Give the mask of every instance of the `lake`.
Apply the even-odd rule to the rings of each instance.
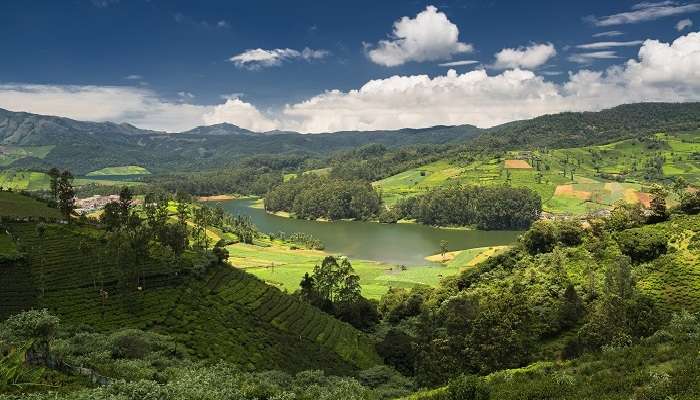
[[[221,202],[223,208],[231,214],[249,216],[255,225],[263,232],[275,232],[282,231],[287,233],[300,232],[310,234],[323,242],[326,251],[347,256],[353,259],[373,260],[394,264],[413,266],[426,264],[425,257],[439,252],[441,240],[448,241],[448,250],[459,250],[480,247],[513,244],[521,232],[517,231],[489,231],[442,229],[416,224],[383,224],[371,222],[353,221],[319,222],[287,218],[269,214],[261,209],[251,207],[255,200],[244,199]]]

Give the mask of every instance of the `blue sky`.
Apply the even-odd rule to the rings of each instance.
[[[207,123],[230,122],[256,130],[293,129],[310,132],[346,129],[376,129],[448,123],[473,123],[483,126],[560,110],[597,108],[594,94],[577,89],[575,100],[566,85],[592,78],[578,72],[603,72],[630,59],[639,61],[640,67],[614,78],[607,73],[595,83],[610,84],[618,102],[650,100],[689,101],[699,91],[678,90],[685,83],[660,79],[640,55],[640,48],[649,47],[648,54],[663,54],[664,49],[646,45],[643,41],[651,38],[670,47],[677,63],[698,66],[694,34],[700,21],[700,4],[691,2],[579,1],[469,1],[465,0],[415,1],[211,1],[117,0],[5,1],[0,6],[0,33],[3,58],[0,64],[0,107],[88,119],[125,121],[153,129],[178,130]],[[654,79],[645,84],[646,95],[630,98],[631,72],[649,77],[649,66]],[[517,88],[511,96],[525,96],[522,104],[515,103],[500,86],[499,77],[533,88]],[[352,94],[372,80],[379,80],[375,93]],[[493,109],[480,110],[482,99],[508,111],[500,118]],[[548,103],[532,106],[529,99],[552,98]],[[680,78],[694,80],[693,71],[683,70]],[[464,86],[469,79],[481,82],[478,89]],[[473,112],[462,115],[450,99],[458,99],[457,106]],[[689,37],[678,49],[673,48],[675,39]],[[621,90],[618,79],[630,79]],[[467,102],[465,93],[480,95]],[[453,96],[435,100],[449,90]],[[421,115],[420,107],[433,116]],[[428,82],[416,78],[427,74]],[[340,111],[354,108],[347,116]],[[337,94],[323,95],[334,88]],[[434,80],[445,76],[446,83]],[[462,65],[443,65],[460,61]]]

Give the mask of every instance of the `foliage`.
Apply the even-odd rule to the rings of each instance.
[[[283,211],[291,212],[300,219],[312,219],[325,218],[333,220],[350,218],[351,219],[365,220],[375,217],[380,210],[381,200],[380,196],[368,183],[356,180],[350,181],[335,178],[321,177],[311,174],[307,174],[288,181],[277,186],[265,195],[265,209],[270,212]]]
[[[423,224],[439,226],[475,226],[480,229],[490,230],[495,229],[521,229],[526,228],[539,217],[541,210],[541,200],[537,194],[526,188],[514,188],[507,186],[497,186],[491,187],[454,185],[434,189],[425,194],[401,201],[395,207],[401,219],[414,219]]]

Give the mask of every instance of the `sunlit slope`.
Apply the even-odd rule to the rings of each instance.
[[[695,186],[700,183],[700,131],[673,135],[658,134],[646,139],[630,139],[605,145],[563,149],[507,152],[498,157],[479,157],[464,153],[463,160],[442,160],[392,176],[374,183],[375,187],[381,190],[387,204],[392,204],[402,197],[414,195],[439,186],[454,183],[484,185],[506,184],[528,187],[542,196],[544,210],[549,212],[578,214],[608,207],[618,200],[648,203],[649,197],[645,193],[645,183],[650,179],[682,177]]]
[[[295,371],[319,368],[340,373],[367,368],[380,362],[371,339],[348,325],[242,271],[218,264],[213,260],[190,253],[185,254],[185,269],[177,269],[168,263],[144,260],[139,289],[125,286],[121,269],[110,251],[98,239],[98,232],[94,228],[45,223],[43,235],[35,222],[9,222],[5,226],[13,243],[3,241],[0,250],[2,256],[14,249],[25,256],[15,261],[0,256],[0,319],[24,309],[44,307],[57,314],[65,325],[88,325],[101,332],[126,327],[155,330],[173,336],[195,356],[212,360],[223,359],[237,363],[247,368],[271,368]]]

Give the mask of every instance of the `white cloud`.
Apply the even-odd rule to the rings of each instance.
[[[240,127],[259,132],[264,132],[277,129],[279,125],[278,121],[271,119],[264,115],[256,108],[251,104],[244,102],[237,98],[230,98],[223,104],[215,106],[212,110],[203,116],[204,122],[209,125],[227,122],[235,124]]]
[[[620,31],[616,30],[612,30],[614,31],[610,31],[600,32],[592,35],[592,36],[597,38],[600,37],[614,37],[624,35],[624,33]]]
[[[124,78],[124,79],[129,80],[141,80],[144,78],[140,75],[136,74],[131,74],[133,75],[129,75],[125,77]]]
[[[665,17],[690,13],[700,11],[700,3],[681,4],[674,1],[661,1],[659,2],[645,2],[639,3],[633,6],[631,11],[600,17],[591,16],[586,18],[596,26],[608,26],[637,23],[654,20]]]
[[[567,58],[569,61],[582,64],[590,64],[596,60],[607,59],[615,59],[619,58],[614,51],[597,51],[593,52],[581,53],[573,54]]]
[[[177,93],[179,97],[180,97],[185,100],[190,99],[192,99],[196,97],[195,95],[189,92],[183,91],[181,91]]]
[[[485,127],[509,121],[564,111],[593,111],[621,104],[645,101],[662,101],[671,102],[700,101],[700,32],[692,32],[669,43],[646,39],[635,58],[601,71],[584,69],[570,74],[563,83],[550,82],[544,76],[546,70],[540,73],[516,68],[491,75],[481,69],[460,74],[451,69],[444,74],[432,77],[425,75],[397,76],[369,81],[360,88],[348,91],[330,90],[301,102],[285,106],[281,112],[274,114],[260,112],[256,107],[237,98],[231,98],[216,106],[205,106],[170,102],[160,99],[151,91],[136,88],[118,87],[23,85],[0,85],[0,107],[14,110],[66,116],[78,119],[129,122],[141,127],[174,131],[189,129],[198,125],[227,122],[256,131],[268,131],[274,129],[296,130],[309,133],[348,130],[370,130],[426,127],[439,124],[474,124]],[[599,57],[615,56],[613,52],[597,52]]]
[[[412,61],[421,62],[425,61],[448,60],[455,54],[473,52],[473,46],[459,41],[459,28],[451,22],[443,12],[439,12],[435,6],[427,6],[425,10],[417,14],[415,18],[405,16],[394,23],[393,31],[389,40],[380,40],[376,46],[366,45],[369,59],[377,64],[390,67],[400,65]]]
[[[461,66],[477,64],[480,62],[473,60],[460,60],[462,61],[457,61],[442,63],[438,64],[439,66],[444,67],[450,67]]]
[[[24,111],[41,114],[62,116],[80,120],[101,121],[128,122],[145,129],[175,131],[186,130],[203,123],[202,115],[211,107],[188,104],[169,102],[161,99],[151,91],[138,88],[118,86],[69,86],[61,85],[1,84],[0,89],[0,107],[15,111]]]
[[[675,26],[676,30],[680,32],[684,30],[693,26],[693,21],[690,19],[685,18],[687,19],[680,20]]]
[[[586,49],[590,50],[597,49],[604,49],[618,47],[631,47],[640,45],[644,42],[638,39],[637,41],[615,42],[616,41],[600,42],[591,43],[579,45],[575,46],[580,49]]]
[[[300,58],[308,61],[320,59],[327,57],[331,53],[326,50],[316,49],[311,49],[307,47],[300,51],[288,48],[271,49],[269,50],[260,48],[247,50],[230,58],[229,61],[233,62],[238,67],[254,70],[266,67],[280,66],[283,62]]]
[[[583,70],[569,75],[568,80],[561,84],[550,82],[533,72],[515,69],[492,76],[481,70],[459,74],[452,70],[441,76],[397,76],[369,82],[360,88],[346,92],[332,90],[297,104],[286,106],[283,115],[296,121],[295,129],[307,132],[317,132],[360,129],[396,129],[406,127],[425,127],[438,124],[460,124],[471,123],[484,127],[509,121],[564,111],[598,110],[625,103],[645,101],[663,101],[676,102],[700,100],[700,33],[690,33],[669,44],[647,39],[639,51],[638,58],[602,71]]]
[[[534,69],[546,63],[551,58],[557,54],[555,47],[551,43],[543,44],[533,44],[526,47],[510,48],[503,49],[495,54],[496,61],[493,66],[498,69],[519,68],[530,69]]]

